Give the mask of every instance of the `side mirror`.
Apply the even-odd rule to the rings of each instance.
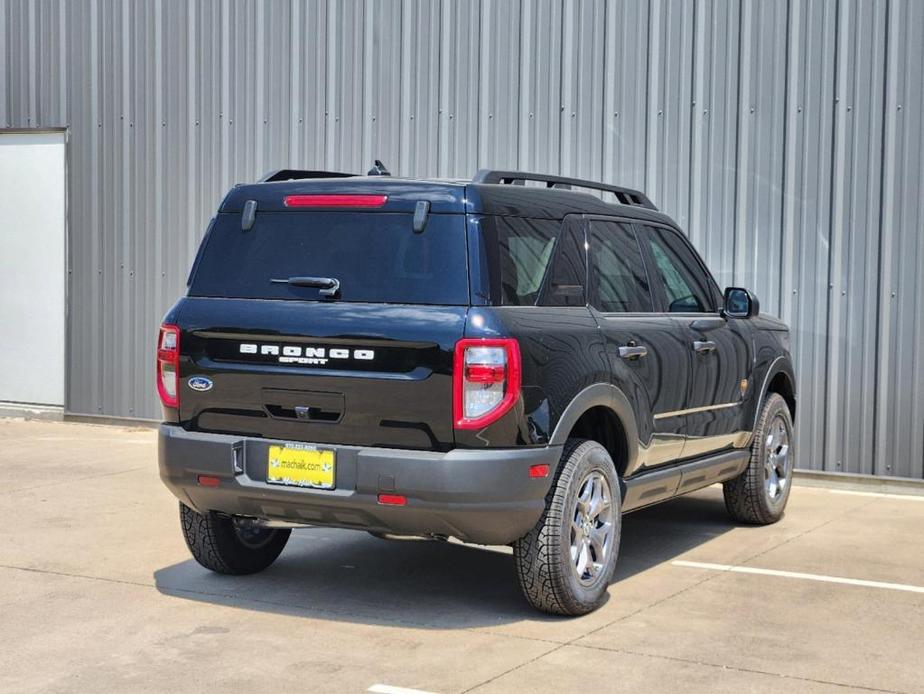
[[[759,302],[756,296],[746,289],[735,287],[727,287],[724,293],[724,302],[723,313],[726,317],[733,318],[750,318],[759,314]]]

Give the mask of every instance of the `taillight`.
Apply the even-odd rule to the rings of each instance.
[[[518,342],[511,338],[498,339],[462,339],[455,344],[453,387],[455,429],[480,429],[496,421],[511,409],[519,398],[521,383],[521,362]]]
[[[289,195],[284,198],[284,206],[289,207],[349,207],[370,208],[383,206],[387,200],[387,195],[371,194],[301,194],[299,195]]]
[[[157,362],[156,377],[158,394],[165,407],[179,408],[179,347],[180,332],[178,326],[165,324],[160,327],[157,349]]]

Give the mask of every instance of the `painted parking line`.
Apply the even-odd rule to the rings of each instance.
[[[882,589],[919,593],[924,593],[924,586],[865,580],[842,577],[750,567],[677,560],[670,563],[677,566],[735,573],[753,574],[840,584]]]
[[[366,691],[378,694],[433,694],[422,690],[398,687],[382,684],[374,684]]]
[[[894,499],[899,500],[924,501],[924,495],[898,494],[893,493],[867,492],[851,490],[836,490],[832,489],[828,492],[835,494],[868,497]]]

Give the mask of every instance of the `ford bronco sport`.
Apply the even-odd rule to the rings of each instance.
[[[738,522],[767,525],[781,518],[792,486],[795,393],[787,327],[759,313],[757,298],[742,288],[720,289],[687,239],[640,191],[588,181],[520,172],[482,170],[471,180],[424,180],[285,170],[230,190],[212,221],[189,274],[188,291],[166,314],[158,339],[156,382],[165,415],[159,433],[159,474],[179,500],[182,529],[195,560],[217,573],[244,574],[264,570],[280,555],[293,527],[308,525],[361,529],[378,536],[411,535],[494,545],[511,543],[518,580],[526,599],[539,610],[568,615],[587,613],[601,604],[614,571],[623,514],[721,481],[728,513]]]

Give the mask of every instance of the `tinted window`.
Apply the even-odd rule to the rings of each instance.
[[[336,278],[340,283],[340,301],[464,305],[468,303],[468,278],[464,215],[431,215],[424,233],[414,234],[411,214],[354,212],[258,213],[252,230],[242,231],[238,214],[220,214],[200,255],[190,289],[191,296],[301,300],[320,300],[319,289],[271,282],[275,279],[303,276]]]
[[[534,220],[510,217],[494,217],[494,225],[488,224],[485,229],[493,229],[493,234],[489,232],[486,237],[489,248],[495,248],[497,252],[494,273],[500,282],[500,300],[503,305],[535,305],[555,250],[560,223],[552,220]]]
[[[651,295],[639,246],[635,235],[630,227],[613,222],[591,221],[590,254],[596,289],[593,304],[602,312],[651,312],[653,308]]]
[[[669,312],[699,313],[715,311],[713,284],[703,269],[698,259],[686,243],[674,232],[661,228],[645,227],[645,235],[650,245],[654,266],[653,276],[664,296],[664,305]]]
[[[586,255],[584,230],[581,217],[566,219],[563,223],[553,260],[543,305],[554,306],[585,306]]]

